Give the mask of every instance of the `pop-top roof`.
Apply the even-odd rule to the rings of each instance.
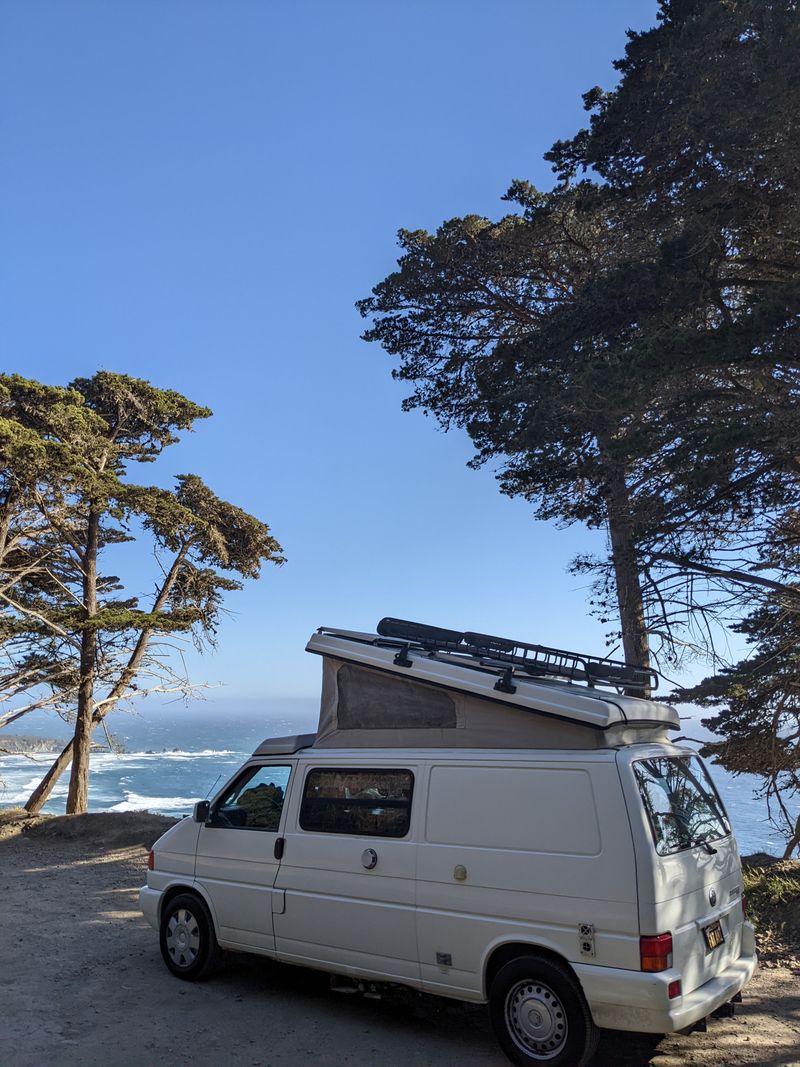
[[[641,687],[654,679],[653,673],[624,663],[471,632],[454,631],[395,619],[382,619],[375,634],[322,627],[309,640],[306,651],[438,687],[487,699],[498,705],[531,711],[603,730],[618,724],[657,724],[672,729],[680,728],[677,710],[659,702],[625,695],[617,690]]]

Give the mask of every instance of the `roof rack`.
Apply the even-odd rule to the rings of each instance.
[[[394,618],[382,618],[377,627],[378,640],[372,637],[373,643],[402,649],[396,661],[402,666],[410,648],[422,650],[433,656],[443,654],[464,665],[497,670],[502,676],[495,688],[512,692],[512,678],[552,678],[594,686],[606,686],[620,690],[658,688],[658,674],[654,671],[620,661],[468,631],[462,632]]]

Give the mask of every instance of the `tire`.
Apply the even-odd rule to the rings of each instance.
[[[489,994],[490,1018],[498,1041],[506,1055],[518,1067],[545,1064],[549,1067],[584,1067],[594,1054],[599,1035],[578,982],[567,966],[547,958],[530,955],[515,958],[500,969],[492,982]]]
[[[162,957],[169,970],[179,978],[190,981],[208,978],[220,966],[221,954],[215,936],[212,919],[205,902],[193,893],[183,893],[172,898],[163,910],[160,926],[160,945]]]

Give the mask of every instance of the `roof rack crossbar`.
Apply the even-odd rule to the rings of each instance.
[[[383,618],[378,625],[376,633],[389,644],[399,641],[408,646],[434,655],[438,652],[464,657],[465,666],[473,659],[482,667],[500,670],[509,668],[532,677],[551,677],[584,683],[590,686],[600,685],[615,688],[657,688],[659,675],[654,671],[621,661],[598,657],[556,648],[468,631],[462,632],[394,618]]]

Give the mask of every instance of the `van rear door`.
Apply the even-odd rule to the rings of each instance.
[[[718,975],[741,955],[743,912],[741,867],[737,847],[725,809],[701,759],[696,754],[666,746],[648,746],[647,755],[638,747],[619,754],[623,779],[636,847],[640,932],[643,937],[669,933],[673,937],[672,967],[679,972],[684,996]]]

